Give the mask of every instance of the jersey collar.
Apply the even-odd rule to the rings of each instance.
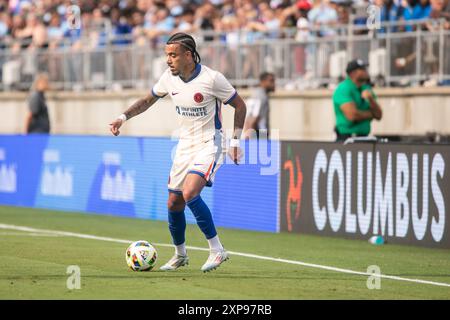
[[[200,73],[201,69],[201,64],[197,63],[199,64],[196,64],[195,69],[193,73],[189,79],[185,81],[184,79],[180,77],[180,78],[183,82],[187,83],[191,81],[197,77]]]

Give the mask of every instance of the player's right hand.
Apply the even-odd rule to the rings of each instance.
[[[110,130],[114,136],[118,136],[120,133],[119,128],[122,126],[123,122],[121,119],[117,119],[108,125],[110,125]]]
[[[373,96],[370,90],[368,89],[367,89],[363,91],[361,95],[363,99],[370,100],[368,99],[373,98]]]
[[[228,153],[228,154],[235,164],[238,165],[239,163],[239,162],[243,156],[243,153],[241,148],[239,147],[230,147]]]

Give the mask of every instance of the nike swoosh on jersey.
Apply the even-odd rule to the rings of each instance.
[[[180,92],[172,92],[172,95],[176,95]]]

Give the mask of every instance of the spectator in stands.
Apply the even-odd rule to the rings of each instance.
[[[278,18],[273,10],[268,6],[264,6],[261,11],[261,19],[262,23],[260,26],[262,27],[258,30],[265,32],[266,36],[270,38],[278,38],[280,35],[281,22],[279,18]]]
[[[2,12],[6,11],[8,7],[8,2],[10,1],[6,0],[0,0],[0,12]]]
[[[64,35],[64,31],[61,24],[61,19],[59,14],[56,11],[51,13],[49,24],[47,28],[47,34],[48,38],[51,43],[51,46],[55,47],[57,42],[58,42],[62,39]]]
[[[417,0],[419,1],[411,0],[402,0],[398,8],[397,16],[398,21],[425,20],[429,18],[431,12],[431,8],[429,0]],[[408,24],[395,29],[397,31],[405,31],[409,32],[415,29],[413,24]]]
[[[315,36],[322,37],[331,37],[337,34],[333,28],[338,22],[338,18],[336,10],[331,7],[329,0],[314,0],[313,8],[308,13],[307,18]],[[316,58],[315,61],[315,67],[313,68],[315,71],[314,77],[319,78],[328,78],[329,72],[329,55],[334,51],[332,44],[328,42],[319,42],[313,45],[313,53]]]
[[[420,29],[420,25],[411,22],[413,19],[413,10],[417,0],[401,0],[399,7],[398,18],[398,22],[405,22],[405,24],[400,26],[395,30],[398,32],[413,32],[418,26]],[[408,37],[403,38],[399,38],[391,42],[391,52],[397,56],[407,56],[416,51],[416,43]],[[404,78],[394,84],[404,86],[410,85],[410,82],[406,80],[408,76],[414,73],[414,67],[412,64],[404,65],[397,64],[401,60],[394,60],[391,69],[391,75],[398,76],[404,76]]]
[[[132,24],[132,35],[134,43],[138,46],[141,47],[145,46],[146,42],[146,34],[145,27],[144,27],[146,22],[145,19],[145,13],[142,11],[137,10],[139,11],[134,12],[131,19],[132,19],[131,26]],[[116,16],[120,17],[120,11],[116,8],[114,8],[113,11],[118,13],[115,13]]]
[[[308,19],[310,23],[315,29],[319,28],[318,36],[322,37],[326,37],[335,35],[335,31],[329,27],[336,25],[338,21],[338,16],[336,10],[330,6],[329,0],[314,0],[313,8],[308,12]]]
[[[92,16],[92,12],[88,11],[81,13],[81,22],[78,23],[76,17],[77,13],[71,7],[67,7],[66,11],[64,12],[65,16],[65,21],[67,21],[68,25],[64,33],[64,46],[68,46],[67,50],[66,59],[64,59],[65,64],[64,68],[66,75],[66,80],[77,82],[80,82],[82,78],[82,35],[88,36],[88,32],[91,24]]]
[[[421,74],[428,76],[429,79],[424,82],[423,86],[434,86],[438,84],[437,75],[439,71],[439,54],[438,50],[439,46],[439,37],[435,35],[433,36],[429,35],[422,46],[422,54],[423,60]],[[428,20],[424,20],[424,29],[430,31],[438,31],[441,27],[441,22],[437,19],[446,19],[446,20],[442,26],[445,29],[450,30],[450,19],[447,20],[444,12],[444,0],[431,0],[431,11]],[[410,54],[405,54],[395,59],[395,67],[400,70],[403,70],[414,65],[417,55],[416,50],[410,50]],[[450,70],[449,59],[444,59],[444,70]]]
[[[236,14],[240,31],[241,29],[240,40],[240,46],[239,53],[241,58],[250,54],[256,57],[262,56],[263,52],[262,46],[254,46],[255,42],[261,39],[264,39],[264,34],[261,32],[252,28],[252,23],[258,22],[258,12],[255,6],[249,4],[245,7],[241,7],[236,10]],[[243,59],[244,62],[242,70],[242,76],[246,78],[257,78],[260,71],[260,64],[258,59]]]
[[[112,45],[118,45],[122,46],[132,44],[131,36],[134,25],[143,25],[144,19],[144,15],[140,11],[135,11],[128,19],[123,15],[119,15],[118,19],[111,20],[112,26],[112,30],[113,38],[117,38],[112,41]]]
[[[38,21],[37,19],[33,27],[32,34],[32,40],[31,45],[33,48],[40,49],[46,49],[48,46],[48,34],[47,29],[43,22],[39,19]]]
[[[11,31],[10,32],[13,38],[19,42],[21,42],[22,38],[26,24],[26,23],[25,19],[23,15],[18,14],[13,16],[12,21]],[[23,44],[21,43],[21,48],[25,48],[30,44]],[[31,39],[31,34],[30,37]]]
[[[210,3],[208,2],[198,8],[196,12],[197,14],[196,19],[196,23],[201,31],[206,31],[206,32],[215,30],[217,27],[216,20],[217,22],[217,14],[215,7]],[[205,35],[203,39],[205,41],[210,41],[214,40],[214,36],[210,35]]]
[[[155,27],[157,36],[158,35],[168,35],[174,28],[174,20],[173,16],[170,15],[170,10],[166,7],[160,7],[156,13],[157,17],[157,21],[158,21]]]
[[[91,12],[85,12],[81,14],[81,21],[79,26],[76,20],[76,12],[69,7],[64,11],[64,18],[66,25],[64,28],[64,32],[63,36],[67,43],[74,49],[81,48],[81,36],[84,29],[87,29],[90,22],[92,16]]]
[[[424,86],[434,86],[439,84],[448,85],[449,81],[446,81],[439,83],[438,75],[439,71],[439,37],[435,35],[428,40],[432,42],[432,54],[427,54],[424,59],[426,64],[425,66],[427,74],[431,76],[429,78],[424,84]],[[445,9],[445,0],[431,0],[431,8],[430,19],[425,22],[426,28],[429,31],[437,31],[442,28],[445,30],[450,30],[450,19],[446,16]],[[448,72],[450,68],[450,63],[447,57],[442,60],[444,73]],[[447,40],[444,44],[444,51],[449,52],[450,48]]]
[[[157,8],[156,6],[152,6],[146,11],[145,16],[145,21],[143,26],[145,30],[147,30],[155,27],[157,22],[157,18],[156,14]]]
[[[442,16],[446,18],[449,22],[450,20],[450,0],[445,0],[444,3],[444,9],[442,13]]]
[[[181,19],[180,23],[176,29],[180,32],[191,33],[196,31],[197,27],[195,24],[195,13],[193,9],[189,7],[185,7],[187,8],[184,8],[181,14]]]
[[[350,2],[342,0],[331,0],[331,3],[334,4],[334,7],[337,13],[338,19],[338,25],[346,25],[350,23],[351,3],[353,2]]]
[[[414,5],[416,2],[416,0],[401,0],[399,6],[398,21],[402,21],[407,22],[413,20],[413,11]],[[414,30],[414,25],[412,24],[408,24],[408,23],[403,26],[398,27],[398,31],[403,31],[410,32]]]
[[[48,72],[50,81],[56,81],[60,82],[64,81],[63,74],[61,70],[63,59],[62,55],[58,52],[61,45],[61,42],[64,38],[64,27],[61,22],[61,18],[57,11],[53,11],[50,15],[49,21],[47,29],[48,47]]]
[[[311,5],[309,1],[305,0],[301,0],[296,3],[296,9],[298,9],[298,18],[296,24],[297,29],[296,38],[297,41],[305,42],[311,39],[311,37],[310,39],[311,33],[309,31],[309,22],[307,16],[308,16],[308,12],[311,8]]]
[[[431,11],[431,6],[429,0],[419,0],[419,2],[414,6],[412,15],[412,19],[415,20],[420,20],[429,18]]]
[[[162,5],[163,6],[158,6],[150,21],[143,26],[147,29],[146,30],[147,37],[155,43],[164,42],[164,39],[167,38],[170,33],[174,30],[175,26],[175,18],[171,15],[170,11],[166,6]]]
[[[2,40],[8,35],[9,27],[9,19],[10,21],[9,15],[5,14],[7,13],[0,12],[0,42],[4,42]],[[1,50],[1,46],[0,48]]]
[[[234,77],[236,73],[236,61],[238,57],[243,61],[245,61],[243,67],[243,73],[247,75],[254,61],[249,61],[253,59],[244,59],[251,52],[246,45],[246,41],[245,34],[240,27],[238,18],[234,15],[227,15],[221,19],[221,32],[224,32],[221,36],[222,41],[228,50],[221,50],[215,54],[220,60],[220,66],[219,70],[223,70],[222,73],[228,77]]]
[[[46,102],[45,93],[49,88],[48,78],[46,74],[38,74],[36,78],[33,86],[33,90],[30,96],[28,103],[29,110],[27,113],[25,120],[25,133],[29,134],[32,133],[50,133],[50,123],[47,104]]]
[[[36,29],[40,29],[40,32],[44,27],[42,23],[34,13],[29,13],[26,17],[26,24],[24,29],[19,32],[19,36],[21,40],[26,41],[30,46],[34,40],[32,39],[36,36],[35,31]]]
[[[443,24],[444,29],[449,30],[450,28],[450,16],[449,18],[444,10],[445,8],[445,4],[444,0],[431,0],[431,11],[429,17],[430,19],[426,21],[425,25],[426,25],[427,30],[431,31],[435,31],[440,29],[440,23],[439,19],[443,19],[445,20],[444,25]]]
[[[446,19],[445,28],[446,30],[450,30],[450,0],[446,0],[444,5],[444,9],[441,13],[440,15],[441,17]],[[444,74],[450,74],[450,59],[446,58],[448,59],[444,59],[444,66],[443,68]],[[444,53],[445,52],[450,52],[450,41],[445,41]],[[450,85],[450,79],[446,79],[448,80],[444,80],[439,84],[444,85]]]
[[[366,69],[367,65],[362,60],[358,59],[348,63],[346,70],[348,77],[338,85],[333,94],[333,101],[336,118],[336,122],[335,131],[337,136],[336,141],[345,141],[347,138],[355,136],[368,136],[371,130],[371,122],[373,119],[380,120],[382,116],[382,111],[377,101],[377,98],[372,89],[369,83],[369,76]]]
[[[399,21],[400,11],[399,7],[395,4],[394,0],[375,0],[374,3],[376,6],[380,8],[380,22],[383,23],[393,23]],[[382,26],[380,30],[377,32],[384,33],[388,30],[392,32],[396,32],[396,27],[388,27]]]
[[[299,11],[299,17],[297,21],[297,30],[295,38],[299,45],[295,47],[294,51],[295,59],[295,70],[298,75],[303,77],[310,71],[311,67],[310,65],[313,60],[311,46],[307,44],[314,39],[310,31],[310,27],[309,22],[307,18],[307,12],[311,9],[311,5],[309,1],[303,0],[299,0],[296,5]]]
[[[335,25],[351,23],[349,16],[350,11],[359,9],[364,17],[355,22],[365,25],[367,4],[372,1],[381,8],[381,22],[409,21],[413,19],[424,19],[423,30],[437,30],[437,24],[426,17],[450,19],[450,0],[444,0],[443,8],[439,9],[440,4],[435,4],[433,11],[429,0],[243,0],[191,0],[92,0],[78,1],[82,15],[82,29],[71,28],[70,24],[73,19],[72,6],[75,2],[71,0],[48,0],[42,1],[20,0],[10,1],[0,0],[0,50],[5,49],[17,48],[16,41],[21,41],[21,56],[26,56],[24,49],[31,47],[47,50],[52,54],[53,59],[49,59],[48,66],[52,82],[56,80],[55,74],[74,79],[81,80],[81,49],[85,50],[97,46],[103,46],[111,39],[112,45],[128,45],[133,42],[137,47],[147,48],[161,43],[168,34],[178,31],[214,31],[215,33],[203,34],[199,41],[217,41],[221,40],[238,48],[239,55],[246,57],[250,51],[260,59],[243,59],[240,74],[243,78],[257,78],[261,69],[260,62],[263,58],[267,69],[277,72],[282,69],[282,48],[275,46],[255,46],[255,41],[271,38],[296,38],[301,42],[314,36],[327,37],[336,35]],[[328,78],[329,68],[327,64],[329,55],[337,49],[329,42],[323,43],[309,44],[314,59],[305,59],[313,66],[311,75],[316,78]],[[406,47],[401,40],[391,42],[391,51],[398,57],[405,57],[413,51],[413,42],[409,41]],[[297,41],[290,59],[296,60],[295,75],[301,75],[305,73],[304,63],[296,63],[304,59],[305,54]],[[218,47],[205,46],[201,55],[207,60],[214,59]],[[58,61],[58,56],[62,58],[61,49],[65,50],[69,49],[68,56],[71,61],[62,69],[63,63]],[[414,25],[404,27],[391,27],[389,31],[414,31]],[[26,71],[32,70],[31,63],[21,64],[21,72]],[[231,50],[224,50],[221,59],[233,60],[228,57]],[[95,67],[92,63],[89,71],[100,72]],[[401,67],[403,74],[412,74],[405,68]],[[312,27],[318,31],[314,34],[308,34]],[[225,28],[227,33],[218,36],[216,32],[224,31]],[[63,48],[63,39],[71,48]],[[444,68],[444,73],[448,75],[450,66]],[[447,44],[445,40],[444,52],[448,52]],[[384,27],[378,32],[386,32],[388,28]],[[233,70],[227,70],[234,73],[236,68],[229,64]],[[450,59],[445,59],[444,64],[449,64]],[[343,34],[347,32],[347,28],[342,28]],[[122,38],[131,34],[131,39]],[[100,60],[105,61],[103,52]],[[125,63],[129,58],[119,60]],[[390,70],[395,70],[396,66],[392,65]],[[313,9],[310,1],[314,1]],[[112,29],[104,28],[112,25]],[[97,64],[103,69],[103,64]],[[284,28],[293,27],[289,30]]]
[[[220,14],[222,17],[233,14],[236,14],[236,9],[234,5],[235,0],[223,0],[222,5],[220,9]]]
[[[270,127],[269,122],[270,111],[269,102],[269,94],[275,90],[275,77],[273,73],[267,72],[263,72],[259,78],[260,80],[259,85],[253,92],[251,96],[246,102],[247,108],[247,112],[243,130],[245,139],[250,139],[255,137],[259,139],[265,139],[269,138]]]
[[[0,12],[0,51],[6,49],[7,45],[8,38],[9,24],[10,23],[8,15],[2,12]],[[3,80],[2,78],[3,76],[3,64],[4,64],[6,60],[6,56],[1,54],[0,55],[0,84]]]

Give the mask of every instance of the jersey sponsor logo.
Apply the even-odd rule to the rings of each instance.
[[[0,192],[9,193],[15,193],[17,190],[17,175],[16,171],[18,166],[14,163],[9,164],[5,163],[0,163]],[[6,154],[5,150],[0,148],[0,161],[6,161]]]
[[[46,196],[50,196],[71,197],[73,194],[73,181],[72,168],[66,167],[61,166],[60,161],[60,151],[52,149],[46,149],[43,154],[45,166],[41,182],[41,194]]]
[[[194,97],[194,101],[197,103],[199,103],[203,102],[204,98],[202,94],[200,93],[195,93]]]
[[[202,117],[207,115],[207,111],[206,107],[182,107],[176,106],[176,110],[179,115],[187,117]]]

